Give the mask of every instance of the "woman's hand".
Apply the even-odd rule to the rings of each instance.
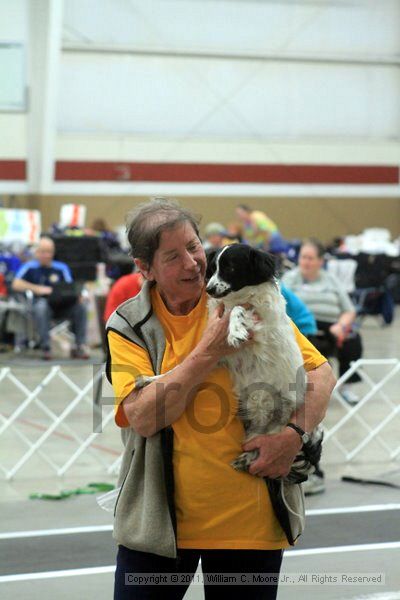
[[[212,314],[210,318],[201,340],[198,345],[198,349],[209,355],[212,355],[217,360],[222,356],[231,354],[236,352],[251,342],[253,337],[253,332],[249,330],[249,335],[248,339],[240,344],[239,347],[234,347],[228,344],[227,339],[229,327],[230,312],[224,312],[224,305],[221,303]]]
[[[252,462],[249,468],[249,473],[261,477],[278,478],[287,476],[296,457],[302,446],[302,442],[300,436],[294,431],[286,428],[281,432],[276,434],[264,435],[258,435],[243,445],[243,450],[248,451],[257,449],[259,453],[257,459]]]
[[[345,329],[343,327],[340,323],[334,323],[334,324],[330,326],[329,330],[331,334],[335,336],[337,338],[341,338],[343,337],[345,333]]]
[[[341,314],[338,322],[330,326],[330,330],[331,334],[335,336],[341,344],[349,335],[352,330],[356,315],[355,311],[348,311]]]
[[[335,336],[338,348],[341,348],[344,342],[347,338],[349,335],[351,331],[351,325],[347,325],[347,326],[340,323],[335,323],[337,324],[333,324],[330,328],[330,332]]]

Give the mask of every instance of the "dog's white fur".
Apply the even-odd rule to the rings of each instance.
[[[273,280],[256,286],[247,286],[220,299],[209,298],[209,310],[212,311],[221,301],[230,313],[228,343],[236,348],[249,338],[249,331],[254,331],[254,341],[235,353],[224,357],[223,362],[230,370],[234,389],[239,401],[239,416],[245,424],[246,442],[257,435],[278,433],[290,420],[291,413],[304,402],[306,379],[302,355],[296,341],[293,329],[285,310],[285,301],[280,292],[277,282]],[[257,454],[253,451],[244,453],[232,464],[237,469],[246,470]],[[243,309],[243,305],[252,305],[250,309]],[[213,277],[219,277],[217,271]]]

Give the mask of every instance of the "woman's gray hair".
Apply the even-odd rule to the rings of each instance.
[[[199,227],[200,217],[191,212],[190,210],[182,207],[176,201],[161,197],[156,197],[147,202],[140,204],[136,207],[128,214],[126,224],[126,231],[128,240],[131,248],[130,252],[133,257],[141,260],[149,266],[151,266],[155,253],[159,246],[161,234],[164,230],[173,229],[179,224],[187,222],[192,226],[197,236],[199,236]]]
[[[325,254],[326,250],[322,243],[316,238],[312,237],[302,240],[301,247],[302,248],[305,246],[309,246],[313,247],[316,251],[318,258],[323,258]]]

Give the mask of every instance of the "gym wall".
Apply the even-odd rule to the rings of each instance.
[[[202,215],[202,226],[213,220],[227,224],[235,219],[235,208],[240,202],[265,211],[278,225],[284,236],[289,238],[316,236],[326,243],[337,235],[357,234],[367,227],[384,227],[390,230],[393,237],[398,237],[400,230],[400,198],[323,198],[319,197],[307,198],[257,198],[237,197],[233,198],[223,197],[186,197],[178,199],[181,203]],[[81,203],[87,206],[87,226],[96,217],[104,217],[111,228],[123,223],[126,213],[137,204],[148,199],[148,197],[113,196],[87,197],[80,199],[75,196],[14,196],[6,201],[7,206],[36,208],[42,211],[42,223],[44,230],[58,220],[61,205],[70,202]]]

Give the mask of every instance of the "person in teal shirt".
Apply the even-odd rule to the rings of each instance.
[[[317,334],[317,326],[314,316],[301,299],[281,282],[280,284],[281,292],[286,301],[286,313],[295,324],[302,334],[306,336]]]

